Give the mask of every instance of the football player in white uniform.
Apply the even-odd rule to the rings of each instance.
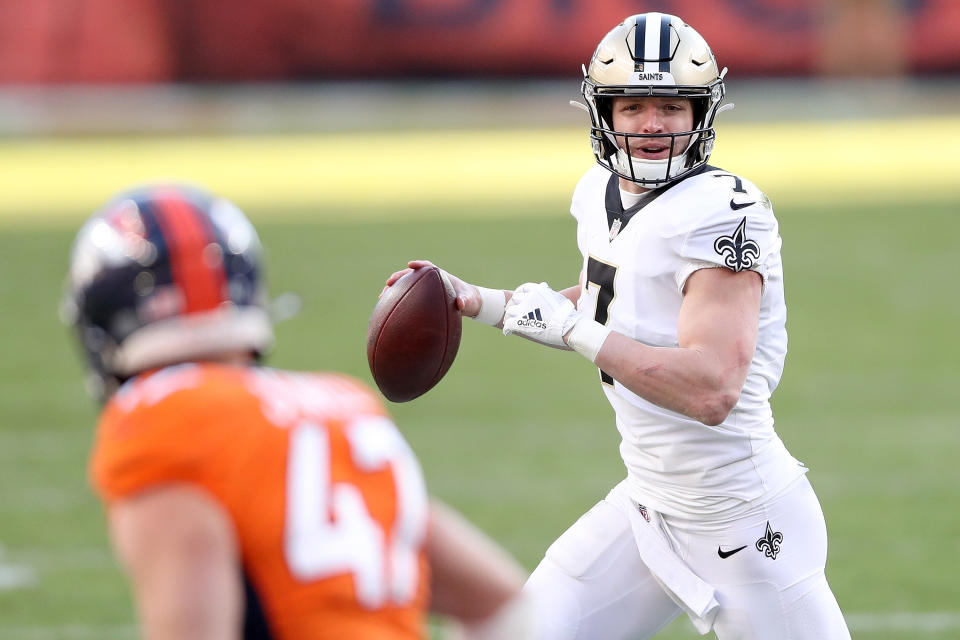
[[[787,346],[780,235],[770,200],[750,181],[707,164],[715,138],[713,123],[724,96],[723,76],[705,39],[678,17],[656,12],[630,16],[602,39],[585,71],[582,92],[591,121],[590,140],[598,164],[586,172],[574,190],[571,211],[578,223],[577,240],[583,259],[579,285],[557,292],[544,283],[525,283],[512,292],[477,287],[452,277],[463,314],[550,346],[576,351],[598,366],[600,382],[615,412],[627,477],[551,546],[525,588],[541,602],[550,640],[649,638],[684,612],[703,635],[713,630],[721,640],[840,640],[850,635],[824,573],[827,539],[822,511],[801,463],[792,457],[776,434],[769,400],[781,377]],[[406,269],[387,279],[390,286]]]

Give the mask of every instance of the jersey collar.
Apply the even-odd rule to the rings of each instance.
[[[688,179],[706,172],[719,169],[709,165],[704,165],[681,179],[655,189],[651,191],[635,205],[626,209],[623,208],[619,190],[619,177],[615,174],[611,174],[606,187],[605,196],[605,205],[611,242],[629,222],[633,216],[670,189]]]

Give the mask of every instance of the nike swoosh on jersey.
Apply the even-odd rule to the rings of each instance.
[[[737,203],[731,198],[730,204],[731,210],[737,210],[756,204],[757,201],[753,201],[744,203]]]
[[[738,548],[728,551],[723,551],[721,547],[718,547],[717,553],[721,559],[725,559],[733,555],[746,548],[747,544]]]

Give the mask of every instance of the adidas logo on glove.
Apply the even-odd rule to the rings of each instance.
[[[546,329],[547,325],[542,319],[540,308],[538,308],[533,311],[529,312],[525,317],[521,318],[516,321],[517,326],[531,327],[536,327],[540,329]]]

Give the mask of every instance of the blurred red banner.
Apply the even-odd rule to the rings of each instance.
[[[249,0],[189,0],[0,0],[0,83],[36,83],[192,81],[198,82],[333,79],[406,76],[577,76],[601,36],[628,15],[653,9],[681,16],[710,42],[721,66],[729,66],[735,75],[832,74],[881,74],[960,71],[960,0],[663,0],[656,2],[617,0],[393,0]]]

